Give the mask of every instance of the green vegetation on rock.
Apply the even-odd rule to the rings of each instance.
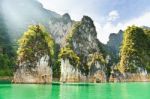
[[[71,29],[70,30],[67,36],[66,40],[67,46],[72,47],[71,44],[73,42],[72,39],[75,35],[76,32],[78,32],[80,25],[81,27],[81,22],[75,22]]]
[[[77,55],[72,49],[68,47],[63,47],[65,48],[61,48],[61,50],[59,54],[59,59],[69,59],[71,65],[76,66],[78,67],[80,63],[80,59]]]
[[[105,51],[104,51],[102,43],[97,39],[97,34],[94,24],[93,20],[89,17],[87,16],[83,16],[83,17],[80,22],[75,22],[71,29],[70,30],[67,36],[66,37],[66,43],[65,47],[69,47],[80,59],[80,63],[81,63],[79,70],[80,68],[80,71],[86,75],[88,75],[89,71],[89,65],[88,67],[89,63],[94,61],[93,60],[93,58],[95,62],[96,60],[100,62],[100,64],[103,64],[104,60],[104,58],[106,55]],[[91,58],[90,62],[89,62],[88,58],[90,55],[94,55]],[[100,53],[102,53],[97,55],[95,52]]]
[[[146,67],[149,62],[150,61],[148,57],[149,57],[147,53],[148,53],[148,48],[149,50],[148,43],[149,43],[147,37],[147,36],[142,28],[141,28],[134,26],[130,26],[132,27],[128,27],[125,31],[124,35],[123,36],[123,43],[121,47],[120,54],[121,58],[120,60],[119,67],[118,67],[121,73],[123,73],[127,71],[130,72],[136,72],[136,71],[139,67],[144,69],[148,68]],[[148,58],[145,58],[146,57]]]
[[[33,65],[37,65],[35,64],[42,56],[47,55],[51,58],[50,60],[51,62],[53,55],[54,57],[54,41],[50,35],[46,31],[42,25],[32,25],[31,27],[30,25],[28,31],[24,33],[23,37],[19,40],[19,47],[17,52],[18,56],[18,61],[20,62],[24,62],[22,61],[28,62]]]
[[[100,62],[99,63],[104,65],[105,63],[106,65],[106,62],[102,54],[98,53],[92,53],[94,54],[90,54],[88,58],[88,65],[90,69],[90,66],[94,63],[95,65],[96,62]]]

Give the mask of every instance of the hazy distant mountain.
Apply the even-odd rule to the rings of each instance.
[[[121,30],[117,33],[111,33],[109,37],[109,41],[107,42],[106,46],[109,47],[109,48],[113,53],[114,54],[118,56],[120,48],[123,38],[123,31]]]
[[[1,0],[0,2],[1,6],[1,10],[0,12],[3,19],[4,19],[5,25],[9,33],[9,34],[13,40],[14,41],[15,41],[22,36],[23,32],[27,30],[27,27],[32,24],[43,24],[49,32],[51,32],[53,37],[55,38],[57,43],[60,43],[63,36],[67,33],[69,28],[71,27],[73,22],[68,14],[66,14],[62,16],[52,11],[44,9],[41,3],[40,3],[36,0]]]

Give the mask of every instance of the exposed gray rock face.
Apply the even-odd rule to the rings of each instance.
[[[86,77],[80,76],[82,79],[79,80],[85,81],[86,80],[84,79],[89,76],[89,73],[92,73],[92,75],[90,75],[91,79],[97,78],[103,82],[105,78],[104,75],[105,77],[104,71],[100,69],[101,67],[100,65],[96,64],[91,68],[91,72],[87,72],[89,71],[88,68],[88,56],[91,54],[96,53],[94,52],[103,53],[103,49],[102,44],[98,41],[97,36],[96,30],[93,22],[91,18],[87,16],[84,16],[80,22],[76,22],[75,25],[73,25],[72,29],[68,35],[68,37],[66,41],[66,45],[64,44],[66,46],[70,46],[72,50],[76,53],[79,58],[80,56],[80,61],[81,63],[79,67],[80,72],[81,70],[81,75],[85,75]],[[92,70],[93,70],[95,69],[97,70],[92,72]],[[61,62],[61,66],[63,63],[64,62]],[[99,74],[100,74],[102,75],[99,76]],[[105,55],[103,54],[102,54],[103,56]],[[100,77],[102,76],[103,74],[103,77]],[[65,72],[67,71],[62,71]],[[71,72],[73,71],[68,71]],[[93,79],[92,81],[94,81]]]
[[[72,37],[72,43],[71,41],[73,49],[78,55],[85,54],[83,55],[87,56],[91,53],[96,52],[100,52],[102,49],[99,48],[99,44],[100,44],[97,38],[97,35],[95,27],[93,23],[92,19],[86,16],[84,16],[81,21],[81,23],[79,23],[80,25],[75,32]]]
[[[60,81],[63,82],[77,82],[81,81],[82,75],[79,69],[77,68],[74,67],[76,66],[72,66],[69,61],[69,59],[61,59],[61,76]]]
[[[142,68],[139,67],[136,71],[135,73],[127,72],[122,74],[118,71],[117,70],[113,70],[111,73],[110,82],[130,82],[141,81],[139,82],[145,81],[149,81],[150,79],[150,78],[149,74],[148,74],[146,69]]]
[[[115,33],[110,34],[109,39],[109,40],[106,45],[108,48],[109,46],[109,51],[112,51],[114,55],[118,56],[119,55],[120,47],[122,43],[123,37],[123,32],[121,29],[117,34]]]
[[[89,81],[91,82],[95,82],[95,83],[99,82],[97,83],[102,82],[106,82],[106,66],[97,61],[93,64],[92,65],[89,71]]]
[[[46,55],[42,57],[39,59],[40,60],[36,62],[36,66],[29,67],[30,65],[30,63],[26,62],[21,62],[20,61],[19,66],[17,70],[14,75],[13,82],[16,83],[51,83],[52,81],[52,70],[50,66],[49,65],[49,56]]]
[[[96,52],[101,52],[99,53],[103,52],[103,49],[101,44],[97,38],[97,35],[95,27],[93,22],[91,18],[87,16],[84,16],[78,26],[73,31],[72,37],[70,43],[72,45],[72,49],[78,54],[76,55],[82,56],[83,54],[83,61],[84,59],[86,63],[88,55],[93,53]]]
[[[61,17],[60,18],[56,18],[52,20],[49,21],[49,30],[51,34],[52,32],[52,35],[55,39],[56,43],[61,44],[59,45],[63,46],[61,45],[64,39],[64,38],[69,31],[73,24],[74,23],[71,19],[69,15],[70,14],[65,13],[67,14],[65,14]]]

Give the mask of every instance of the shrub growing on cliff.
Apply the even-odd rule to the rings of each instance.
[[[45,30],[43,26],[39,25],[33,25],[29,26],[29,27],[29,28],[27,32],[25,32],[21,39],[19,41],[19,47],[17,52],[18,56],[18,62],[24,62],[24,61],[29,63],[31,66],[31,63],[34,67],[36,62],[37,61],[42,57],[42,56],[47,55],[50,57],[50,61],[54,53],[53,47],[54,49],[54,41],[50,35]]]
[[[97,38],[97,34],[93,21],[90,17],[86,16],[84,16],[80,22],[76,22],[72,28],[71,29],[66,38],[66,43],[67,43],[66,45],[72,49],[80,58],[80,62],[81,62],[80,68],[81,72],[85,73],[85,75],[87,75],[89,71],[88,72],[88,67],[87,65],[88,61],[87,59],[89,54],[91,54],[97,52],[102,53],[104,56],[103,44],[99,42]]]
[[[65,48],[61,48],[61,50],[59,54],[59,59],[69,59],[71,65],[75,66],[79,66],[80,62],[80,59],[77,55],[72,49],[68,47],[63,47]]]
[[[105,64],[106,62],[102,54],[95,52],[97,53],[90,54],[88,58],[88,63],[86,64],[90,67],[89,68],[92,68],[90,66],[93,64],[96,64],[94,63],[99,62],[101,64]]]
[[[66,37],[66,43],[67,41],[69,47],[69,44],[71,48],[72,46],[71,47],[72,39],[73,35],[74,36],[76,32],[78,32],[79,27],[81,26],[81,22],[77,22],[73,25],[73,29],[72,27],[71,29]]]

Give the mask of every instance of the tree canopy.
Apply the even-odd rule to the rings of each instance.
[[[127,71],[134,72],[136,71],[138,67],[146,68],[144,67],[146,66],[145,62],[148,62],[144,60],[144,58],[147,53],[146,49],[147,49],[148,42],[147,41],[147,36],[145,34],[144,30],[142,28],[134,26],[131,26],[127,28],[124,33],[123,37],[123,41],[120,52],[121,60],[120,58],[119,68],[120,72],[124,73],[125,72]]]
[[[79,66],[80,62],[80,59],[77,55],[72,49],[68,47],[63,47],[65,48],[61,48],[59,55],[59,59],[69,59],[70,63],[74,66]]]
[[[94,53],[89,55],[88,59],[88,63],[89,69],[91,65],[97,63],[95,62],[99,62],[101,64],[105,64],[106,62],[102,54],[96,52]]]
[[[40,25],[32,25],[30,26],[29,27],[29,28],[27,32],[25,32],[21,39],[19,41],[19,47],[17,52],[18,56],[18,60],[21,62],[24,61],[28,62],[33,63],[43,56],[46,55],[50,56],[52,58],[54,54],[54,41],[50,34],[45,30],[44,26]]]

